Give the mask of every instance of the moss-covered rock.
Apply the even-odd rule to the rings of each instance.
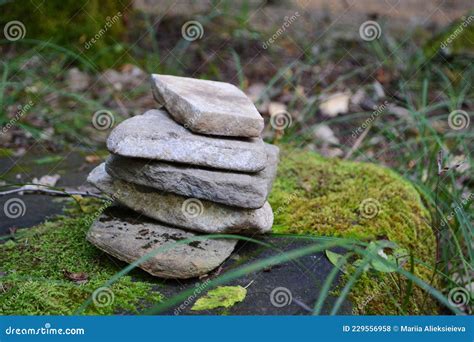
[[[373,164],[347,161],[336,159],[326,159],[314,153],[290,149],[283,149],[278,174],[269,200],[275,213],[273,232],[282,233],[322,235],[349,238],[367,241],[389,240],[412,253],[415,258],[430,265],[434,265],[436,244],[435,237],[429,224],[429,214],[423,205],[420,197],[414,186],[393,171]],[[409,286],[408,282],[397,275],[370,271],[364,273],[353,289],[351,295],[355,313],[366,314],[376,314],[419,313],[433,311],[433,304],[419,288],[415,288],[407,304],[405,297]],[[416,266],[413,273],[428,282],[431,280],[431,273],[426,267]]]
[[[407,181],[389,169],[370,164],[321,158],[318,154],[283,148],[277,177],[270,198],[275,215],[274,232],[279,233],[292,233],[344,237],[367,241],[389,240],[410,251],[417,259],[431,265],[435,258],[435,239],[429,224],[429,216],[415,188]],[[87,201],[80,201],[81,213],[72,213],[69,218],[62,217],[42,225],[22,231],[21,237],[0,246],[0,312],[7,314],[71,314],[113,275],[123,267],[105,256],[86,241],[85,234],[93,219],[100,211],[97,206],[90,206]],[[371,270],[364,273],[351,290],[351,299],[354,305],[354,313],[367,314],[432,313],[436,309],[429,297],[415,286],[412,291],[408,281],[395,273],[382,273]],[[90,304],[84,313],[97,314],[109,314],[122,310],[133,312],[142,305],[159,301],[162,297],[155,291],[150,291],[160,281],[137,272],[133,282],[130,277],[123,277],[111,287],[114,297],[114,304],[106,306]],[[413,272],[427,282],[431,282],[431,271],[417,264]],[[86,272],[88,281],[81,285],[70,280],[65,274]],[[351,276],[351,268],[347,267],[346,277]]]

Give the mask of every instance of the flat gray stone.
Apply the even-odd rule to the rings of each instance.
[[[124,208],[113,207],[106,210],[92,225],[87,235],[87,240],[103,251],[127,263],[131,263],[152,252],[156,251],[150,258],[140,264],[139,267],[154,276],[165,278],[176,278],[183,279],[195,277],[206,274],[220,265],[234,250],[237,240],[229,239],[209,239],[193,241],[188,244],[175,245],[170,249],[166,249],[178,241],[199,236],[190,232],[160,224]],[[157,251],[161,247],[167,250]]]
[[[268,155],[268,164],[263,171],[253,174],[235,173],[217,170],[203,169],[181,165],[135,158],[129,158],[113,155],[106,162],[107,173],[114,177],[130,182],[189,197],[203,199],[232,206],[255,209],[260,208],[264,205],[270,191],[275,177],[278,160],[279,148],[273,145],[265,144]]]
[[[175,120],[195,132],[203,134],[239,137],[259,137],[264,127],[264,121],[253,103],[242,91],[232,84],[221,82],[189,78],[166,75],[153,74],[151,78],[153,93],[156,100],[165,107]]]
[[[96,187],[119,203],[130,208],[135,211],[169,225],[205,233],[219,233],[262,234],[270,231],[273,223],[273,212],[267,201],[261,209],[245,209],[232,207],[204,200],[199,200],[161,191],[121,180],[110,176],[105,169],[105,162],[95,168],[88,176],[88,181]]]
[[[128,157],[145,158],[164,161],[184,163],[194,165],[228,170],[248,172],[257,172],[262,170],[266,163],[266,155],[263,140],[259,138],[236,139],[236,138],[211,137],[193,133],[172,120],[164,110],[150,110],[144,114],[125,120],[112,131],[107,141],[107,147],[112,153]]]

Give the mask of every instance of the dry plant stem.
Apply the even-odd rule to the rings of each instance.
[[[353,154],[360,146],[363,141],[367,135],[371,127],[371,125],[369,125],[364,131],[357,139],[352,147],[348,152],[344,158],[345,159],[349,159]]]

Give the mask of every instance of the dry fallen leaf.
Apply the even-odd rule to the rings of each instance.
[[[287,112],[287,107],[285,104],[278,102],[270,102],[269,106],[268,107],[268,112],[271,118],[274,114],[275,115]]]
[[[328,125],[322,124],[318,125],[314,128],[313,133],[314,138],[323,142],[330,144],[335,144],[335,145],[339,144],[339,140],[335,135],[333,131]]]
[[[333,117],[337,116],[339,114],[344,114],[348,112],[349,108],[349,104],[351,97],[351,92],[343,92],[345,93],[339,92],[341,93],[336,93],[331,95],[322,101],[320,105],[320,109],[322,114],[326,116]]]
[[[88,276],[87,274],[83,272],[79,272],[75,273],[76,272],[70,272],[66,270],[63,270],[63,273],[66,278],[78,284],[83,284],[87,282],[88,280]]]
[[[99,156],[95,155],[87,155],[85,158],[86,162],[89,163],[93,164],[97,163],[101,161],[101,158]]]
[[[56,174],[52,175],[47,175],[43,176],[39,179],[35,178],[32,180],[32,183],[38,185],[54,187],[58,181],[61,177],[59,174]]]

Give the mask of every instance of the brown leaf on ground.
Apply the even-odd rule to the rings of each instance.
[[[83,284],[87,282],[88,280],[88,276],[87,274],[83,272],[79,272],[75,273],[76,272],[70,272],[66,270],[63,270],[64,277],[71,281],[78,284]]]
[[[95,155],[87,155],[85,158],[86,162],[88,163],[95,164],[100,162],[101,160],[101,158],[99,156]]]
[[[268,112],[270,116],[276,115],[287,112],[287,106],[284,104],[280,102],[270,102],[268,109]]]

